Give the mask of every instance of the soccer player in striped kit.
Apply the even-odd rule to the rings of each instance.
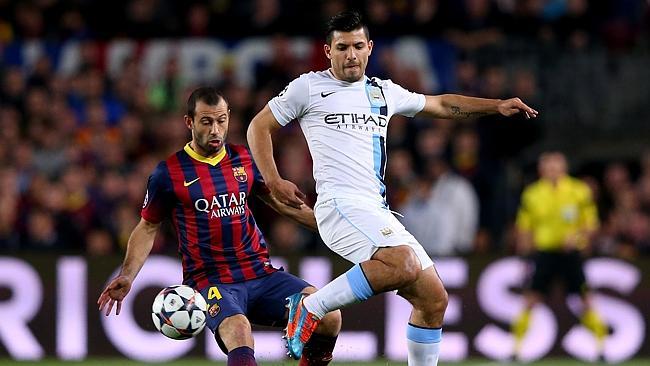
[[[256,115],[248,129],[248,139],[251,150],[268,186],[275,197],[286,204],[301,207],[304,195],[292,182],[282,179],[277,170],[273,157],[272,133],[295,119],[299,121],[314,162],[313,172],[318,198],[314,209],[321,237],[329,248],[355,264],[350,270],[311,295],[296,294],[288,298],[290,311],[287,335],[289,351],[293,357],[300,358],[305,343],[327,313],[353,303],[363,301],[378,293],[395,290],[414,306],[407,328],[408,362],[410,366],[437,365],[442,333],[441,327],[447,303],[447,294],[431,260],[420,244],[392,214],[387,204],[384,180],[386,157],[386,133],[390,117],[395,114],[410,116],[421,113],[438,118],[460,119],[490,114],[509,116],[520,113],[533,118],[538,113],[517,98],[503,100],[476,98],[449,94],[433,96],[413,93],[390,81],[366,77],[365,71],[373,46],[368,30],[357,12],[344,12],[333,17],[328,23],[324,51],[331,64],[328,70],[304,74],[294,80]]]
[[[160,222],[171,216],[178,238],[178,249],[183,265],[183,283],[200,291],[208,303],[207,327],[211,329],[219,346],[228,356],[228,365],[246,366],[255,365],[251,324],[284,326],[287,321],[285,298],[296,292],[314,292],[314,288],[303,280],[273,267],[270,262],[267,244],[247,204],[249,196],[252,192],[278,212],[315,231],[316,225],[313,211],[305,205],[294,207],[281,203],[272,196],[246,147],[226,143],[230,111],[227,101],[214,88],[204,87],[195,90],[188,99],[184,122],[192,134],[192,140],[179,151],[158,164],[149,179],[141,215],[141,220],[131,234],[120,275],[111,281],[98,300],[99,308],[109,315],[114,304],[118,315],[123,300],[151,250]],[[333,312],[325,318],[307,346],[299,365],[325,365],[329,363],[341,323],[340,312]]]

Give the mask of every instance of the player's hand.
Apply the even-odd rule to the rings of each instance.
[[[270,189],[271,193],[277,200],[286,205],[298,209],[304,204],[304,200],[306,197],[304,193],[300,191],[298,187],[293,183],[287,180],[280,179],[271,183],[267,183],[268,188]]]
[[[537,118],[538,112],[525,104],[518,98],[511,98],[500,102],[497,107],[499,113],[505,116],[509,117],[514,115],[518,113],[523,113],[527,119],[532,118]]]
[[[132,285],[132,281],[128,276],[120,275],[112,280],[106,288],[102,292],[97,302],[100,312],[104,312],[104,308],[106,307],[105,314],[107,317],[110,313],[115,303],[116,305],[116,315],[119,315],[121,308],[122,301],[126,296],[130,290]]]

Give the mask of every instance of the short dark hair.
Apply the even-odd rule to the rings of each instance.
[[[228,105],[227,101],[219,92],[216,88],[212,87],[199,87],[192,92],[187,101],[187,115],[193,118],[195,115],[196,104],[199,100],[205,103],[205,104],[213,106],[219,104],[222,100]]]
[[[331,45],[333,34],[334,31],[349,32],[362,28],[363,28],[365,36],[369,41],[369,32],[367,27],[364,23],[361,14],[353,9],[348,11],[344,11],[330,18],[326,26],[326,40],[327,44]]]

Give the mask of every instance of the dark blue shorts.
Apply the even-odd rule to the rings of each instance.
[[[293,275],[281,270],[258,279],[231,284],[216,284],[205,287],[200,291],[208,305],[206,327],[218,336],[217,329],[223,320],[228,317],[239,314],[245,315],[252,324],[271,326],[286,326],[286,298],[295,293],[300,292],[311,284]]]

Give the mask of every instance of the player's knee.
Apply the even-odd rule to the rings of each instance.
[[[416,281],[421,270],[421,266],[419,260],[414,251],[409,247],[403,246],[399,248],[399,262],[398,271],[400,279],[401,286],[408,286]]]
[[[324,316],[319,325],[317,329],[317,333],[329,336],[335,336],[339,333],[341,328],[342,322],[341,312],[338,310],[327,313],[325,316]]]
[[[229,350],[249,343],[252,338],[251,329],[251,325],[247,318],[243,314],[239,314],[227,318],[220,324],[218,329],[220,338]]]
[[[401,276],[401,282],[403,286],[407,286],[413,283],[417,280],[418,274],[420,271],[420,269],[416,267],[406,266],[402,269],[401,273],[400,278]]]

